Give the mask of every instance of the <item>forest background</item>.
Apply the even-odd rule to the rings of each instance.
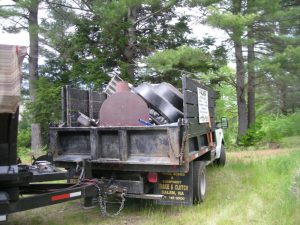
[[[19,151],[28,152],[30,148],[34,151],[47,148],[48,127],[51,122],[60,120],[60,90],[64,85],[101,90],[103,84],[108,82],[113,75],[118,75],[135,85],[146,80],[154,83],[166,81],[180,88],[182,75],[197,79],[217,91],[217,101],[216,110],[218,118],[225,117],[229,119],[229,128],[226,133],[226,143],[231,149],[236,148],[244,149],[250,146],[278,146],[283,137],[300,135],[300,75],[300,3],[296,0],[274,0],[271,5],[269,0],[195,0],[185,1],[171,0],[167,1],[151,0],[88,1],[82,0],[16,0],[0,5],[1,29],[8,33],[28,32],[30,44],[28,54],[28,63],[24,63],[22,96],[24,108],[19,128]],[[203,25],[221,30],[225,33],[221,40],[216,37],[204,36],[197,38],[191,33],[195,26],[203,29]]]

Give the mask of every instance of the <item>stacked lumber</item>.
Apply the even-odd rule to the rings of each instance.
[[[14,113],[19,105],[20,100],[21,84],[21,75],[20,66],[26,54],[26,47],[21,47],[10,45],[0,45],[0,113]]]

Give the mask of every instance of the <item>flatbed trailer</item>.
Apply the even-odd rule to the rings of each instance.
[[[81,180],[75,184],[67,183],[63,184],[59,182],[53,183],[53,181],[62,180],[67,180],[68,176],[67,172],[53,167],[47,163],[38,164],[37,162],[33,165],[25,165],[20,163],[17,156],[17,137],[20,94],[21,84],[20,66],[26,53],[26,47],[9,45],[0,45],[0,65],[1,69],[0,74],[0,224],[5,223],[8,217],[8,214],[67,201],[84,197],[87,198],[97,196],[99,181],[95,180]],[[40,182],[52,181],[52,183],[40,183]],[[47,171],[48,165],[53,169]],[[42,168],[37,168],[37,165],[42,165]]]
[[[18,119],[18,110],[15,114],[9,113],[0,113],[0,121],[1,125],[0,130],[0,224],[7,222],[8,214],[31,209],[50,205],[81,198],[89,198],[96,197],[98,193],[98,189],[97,188],[99,181],[95,180],[82,180],[76,184],[66,183],[53,183],[53,181],[65,180],[69,179],[67,172],[56,168],[52,171],[41,171],[34,165],[26,165],[18,163],[16,142]],[[52,181],[51,183],[42,183],[40,182]]]

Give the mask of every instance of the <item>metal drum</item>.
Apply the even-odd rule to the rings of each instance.
[[[180,103],[177,103],[174,96],[177,95],[173,93],[172,94],[170,88],[168,92],[167,88],[168,90],[168,85],[164,85],[161,87],[157,86],[159,85],[152,86],[151,84],[147,83],[142,83],[142,84],[135,88],[134,87],[134,92],[141,96],[151,107],[152,108],[159,112],[164,118],[168,120],[168,122],[177,122],[179,118],[183,118],[183,112],[174,106],[171,102],[175,102],[178,107],[179,107]],[[163,93],[164,94],[159,94],[159,93]],[[156,90],[160,90],[160,92],[158,91]]]
[[[164,82],[154,87],[156,91],[156,93],[164,98],[168,101],[175,107],[182,112],[183,112],[183,97],[182,93],[177,90],[174,86],[168,83]]]

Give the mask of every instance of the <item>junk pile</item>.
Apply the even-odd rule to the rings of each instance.
[[[111,80],[103,92],[106,93],[107,97],[103,102],[100,108],[99,113],[98,121],[94,121],[88,117],[81,113],[80,112],[77,121],[83,126],[148,126],[168,124],[177,122],[179,118],[183,118],[183,97],[180,91],[170,84],[165,82],[158,84],[143,83],[135,87],[123,80],[119,77],[115,76]]]

